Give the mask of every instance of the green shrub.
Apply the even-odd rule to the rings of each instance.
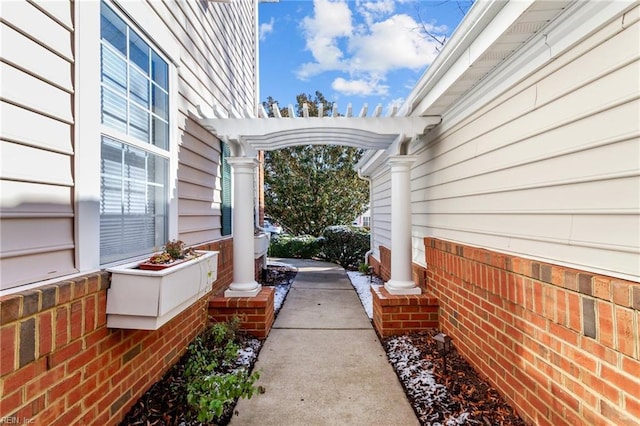
[[[309,235],[294,236],[288,235],[280,235],[275,237],[272,237],[269,248],[268,255],[272,257],[295,258],[299,258],[310,259],[319,256],[320,250],[320,244],[317,238]]]
[[[193,414],[199,422],[210,422],[223,414],[226,405],[231,403],[240,397],[249,398],[260,389],[253,384],[259,379],[259,372],[250,373],[243,367],[235,367],[240,347],[236,342],[236,333],[239,321],[236,319],[229,323],[216,323],[195,339],[188,349],[188,357],[185,367],[187,401]]]
[[[323,231],[322,246],[322,253],[324,258],[329,261],[337,263],[346,269],[357,269],[359,265],[370,248],[370,236],[369,232],[363,229],[349,226],[329,226]]]

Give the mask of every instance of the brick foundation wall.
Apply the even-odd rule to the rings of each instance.
[[[233,281],[233,238],[228,238],[197,246],[195,247],[200,250],[219,251],[218,260],[217,278],[213,285],[211,294],[215,294],[227,288]]]
[[[440,306],[440,327],[452,337],[455,346],[508,400],[527,422],[539,425],[623,425],[640,424],[640,336],[638,330],[640,319],[640,284],[431,238],[425,238],[428,286],[438,299]]]
[[[26,419],[35,425],[60,426],[79,424],[100,426],[117,424],[137,399],[173,365],[177,362],[195,336],[204,328],[207,321],[208,296],[203,298],[156,331],[110,329],[106,328],[106,303],[109,273],[101,272],[2,297],[0,301],[0,418],[5,423],[17,420],[26,425]],[[232,280],[232,240],[228,239],[197,247],[203,249],[221,251],[218,260],[218,280],[213,284],[214,289],[224,289]]]
[[[377,259],[371,255],[369,257],[369,264],[373,269],[374,273],[381,278],[385,282],[390,280],[391,250],[384,246],[379,246],[380,258],[381,259]]]

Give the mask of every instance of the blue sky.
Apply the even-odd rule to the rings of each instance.
[[[426,30],[440,40],[448,39],[471,5],[471,1],[460,0],[281,0],[277,3],[259,3],[260,54],[260,100],[264,101],[270,95],[283,107],[295,103],[295,96],[301,93],[314,94],[317,89],[329,100],[337,103],[340,112],[345,113],[347,104],[351,102],[355,115],[366,102],[370,112],[380,103],[386,112],[391,104],[399,104],[406,98],[417,81],[436,56],[441,45],[426,34]]]

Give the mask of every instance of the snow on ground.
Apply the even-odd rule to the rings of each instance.
[[[442,425],[451,426],[466,424],[469,416],[469,412],[462,412],[458,417],[448,412],[443,423],[433,422],[430,416],[434,406],[443,407],[450,398],[445,386],[437,383],[433,371],[433,364],[422,356],[420,352],[412,343],[409,337],[404,335],[391,338],[387,342],[387,353],[389,360],[394,367],[405,388],[422,424]]]
[[[290,289],[291,284],[279,284],[274,287],[275,291],[274,298],[274,310],[279,311],[283,304],[287,294]]]
[[[372,319],[373,315],[372,297],[370,288],[372,284],[369,275],[364,275],[357,271],[347,271],[347,273],[352,285],[355,289],[367,314],[370,319]]]
[[[238,352],[238,356],[237,363],[239,366],[248,367],[254,363],[261,345],[261,343],[258,339],[254,338],[247,338],[245,342],[245,346],[240,348]]]

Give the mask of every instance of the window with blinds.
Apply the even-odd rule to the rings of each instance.
[[[103,2],[101,8],[101,117],[103,127],[101,150],[100,254],[101,263],[107,263],[151,252],[161,248],[167,238],[169,143],[169,64],[107,4]]]

